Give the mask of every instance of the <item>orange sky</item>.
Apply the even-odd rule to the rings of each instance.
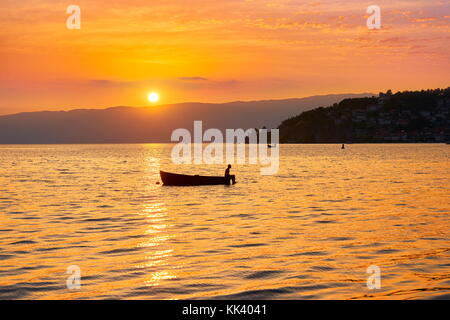
[[[449,86],[450,62],[450,0],[386,0],[367,1],[345,0],[201,0],[69,0],[0,0],[0,114],[39,110],[59,110],[80,107],[106,107],[119,105],[148,106],[147,95],[149,91],[159,91],[162,103],[193,101],[212,102],[297,97],[329,93],[368,92],[445,87]],[[367,30],[365,9],[374,3],[382,8],[382,30]],[[67,30],[66,25],[66,7],[74,3],[81,7],[82,30]]]

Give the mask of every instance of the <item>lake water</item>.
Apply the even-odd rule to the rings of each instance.
[[[279,174],[261,177],[258,165],[237,165],[232,168],[239,184],[233,186],[167,187],[159,186],[159,169],[183,173],[223,174],[225,166],[176,166],[169,161],[172,145],[156,144],[149,145],[132,144],[128,145],[0,145],[0,298],[7,299],[198,299],[203,298],[228,299],[387,299],[450,298],[450,146],[442,144],[390,145],[348,145],[345,151],[337,145],[281,145]],[[66,289],[67,267],[77,264],[81,271],[81,288],[77,290]],[[381,289],[369,290],[366,284],[368,266],[378,266],[381,271]]]

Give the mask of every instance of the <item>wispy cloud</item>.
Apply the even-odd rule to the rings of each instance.
[[[203,77],[180,77],[177,79],[181,80],[186,81],[208,81],[208,79]]]

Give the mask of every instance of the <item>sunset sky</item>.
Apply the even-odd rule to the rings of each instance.
[[[120,105],[145,106],[150,104],[147,98],[149,92],[159,92],[161,104],[191,101],[210,102],[288,98],[333,93],[353,93],[445,87],[449,86],[450,62],[450,0],[379,0],[367,1],[345,0],[127,0],[120,1],[107,0],[0,0],[0,114],[40,110],[64,110],[82,107],[101,108]],[[382,30],[368,30],[366,26],[366,8],[374,3],[382,9]],[[81,7],[81,30],[66,29],[66,8],[73,3]]]

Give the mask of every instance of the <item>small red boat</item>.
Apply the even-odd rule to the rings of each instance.
[[[210,176],[190,175],[178,174],[160,171],[161,180],[165,186],[190,186],[213,185],[231,185],[231,179],[223,176]]]

